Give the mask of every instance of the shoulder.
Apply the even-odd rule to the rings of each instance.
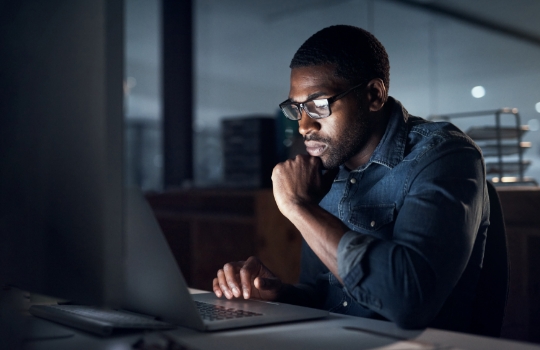
[[[407,122],[408,130],[405,157],[409,159],[412,155],[415,158],[423,157],[433,152],[441,153],[441,155],[456,152],[471,152],[482,158],[481,150],[474,141],[461,130],[451,123],[447,122],[439,122],[429,121],[419,117],[409,115]]]

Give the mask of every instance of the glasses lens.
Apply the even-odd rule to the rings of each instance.
[[[299,120],[301,115],[301,114],[296,106],[297,105],[287,104],[286,105],[282,105],[281,108],[284,114],[288,119],[295,120]]]
[[[315,100],[312,100],[305,103],[306,108],[309,114],[312,118],[319,119],[328,117],[330,114],[330,109],[329,104],[327,99],[319,99]]]

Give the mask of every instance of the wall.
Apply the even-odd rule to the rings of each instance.
[[[312,34],[326,26],[334,24],[351,24],[371,30],[386,47],[390,57],[391,69],[390,94],[402,102],[410,113],[424,117],[434,114],[497,109],[503,107],[516,107],[520,109],[523,122],[537,128],[539,115],[535,110],[535,104],[540,101],[539,91],[540,71],[536,63],[540,58],[540,46],[519,40],[448,18],[420,11],[389,1],[258,1],[196,0],[195,4],[196,62],[195,110],[197,130],[212,133],[219,125],[219,120],[225,116],[237,116],[255,113],[276,114],[278,104],[287,98],[289,81],[289,62],[297,48]],[[522,0],[513,2],[499,1],[478,1],[472,5],[464,1],[437,1],[461,8],[481,9],[480,14],[495,11],[512,25],[530,25],[527,30],[540,32],[540,27],[534,24],[534,13],[540,13],[540,2]],[[526,153],[526,158],[534,160],[527,174],[540,179],[540,132],[533,131],[526,134],[524,141],[534,141],[533,148]],[[200,164],[219,164],[219,158],[213,153],[203,152],[200,145],[197,149]],[[486,94],[483,98],[473,98],[470,90],[477,85],[485,86]],[[460,126],[466,130],[467,124]]]

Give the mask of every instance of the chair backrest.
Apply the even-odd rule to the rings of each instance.
[[[487,187],[489,196],[490,208],[490,224],[487,233],[483,263],[483,267],[480,274],[475,298],[473,302],[472,311],[472,319],[470,332],[475,334],[496,337],[500,336],[505,310],[508,292],[508,276],[509,268],[508,263],[506,234],[502,210],[498,195],[494,186],[491,182],[487,181]]]

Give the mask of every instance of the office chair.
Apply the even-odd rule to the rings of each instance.
[[[480,274],[475,298],[472,307],[472,316],[470,333],[486,336],[496,337],[500,337],[504,316],[508,292],[508,277],[509,271],[507,251],[506,233],[504,223],[502,210],[498,195],[494,186],[490,181],[487,181],[487,187],[489,196],[490,208],[490,225],[487,231],[483,267]]]

